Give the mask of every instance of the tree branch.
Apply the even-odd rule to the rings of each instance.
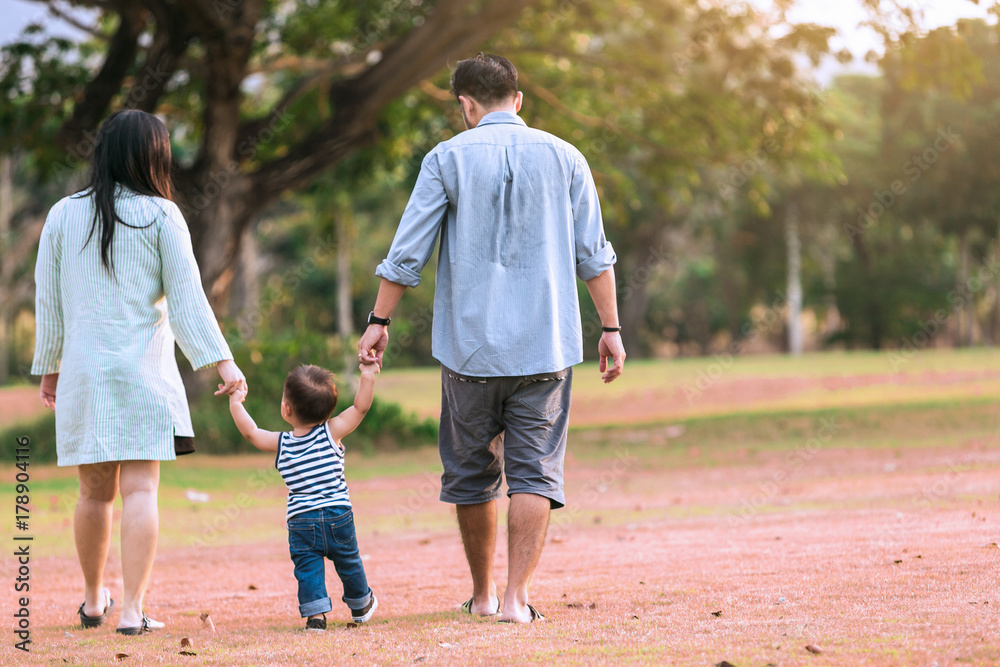
[[[510,0],[485,4],[474,14],[462,13],[471,4],[470,0],[439,0],[434,11],[420,27],[413,29],[387,50],[380,61],[356,77],[340,84],[331,92],[336,110],[332,118],[282,157],[264,165],[251,175],[253,182],[252,191],[258,203],[265,203],[285,190],[305,185],[317,173],[336,162],[361,142],[372,141],[375,136],[375,120],[384,107],[399,95],[435,73],[456,53],[464,54],[479,46],[490,36],[516,18],[524,8],[537,0]]]
[[[154,0],[145,3],[154,16],[156,26],[152,43],[147,51],[143,67],[136,75],[123,106],[150,112],[154,111],[172,76],[178,70],[182,57],[186,50],[191,34],[188,29],[186,17],[174,9]]]
[[[59,8],[55,2],[50,0],[46,3],[50,14],[83,32],[103,41],[107,41],[107,36],[100,32],[98,28],[92,25],[84,24],[71,14]]]
[[[125,3],[118,9],[119,26],[110,42],[104,62],[98,74],[86,85],[81,98],[74,106],[73,114],[60,128],[56,137],[56,144],[67,151],[79,153],[74,146],[85,133],[95,129],[105,114],[114,95],[120,91],[124,78],[135,61],[138,47],[137,41],[143,27],[142,10],[131,3]],[[82,159],[86,156],[73,154],[77,158]]]

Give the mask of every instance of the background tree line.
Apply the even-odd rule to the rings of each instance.
[[[0,298],[0,382],[23,379],[33,348],[32,267],[43,214],[56,199],[77,189],[94,130],[111,109],[124,106],[156,111],[171,128],[179,201],[191,227],[207,291],[237,350],[251,366],[318,353],[340,368],[375,297],[374,266],[384,257],[423,156],[433,145],[463,129],[448,87],[448,64],[481,48],[507,54],[519,67],[526,122],[574,142],[588,158],[600,190],[607,230],[619,254],[620,307],[630,355],[690,355],[723,352],[753,335],[749,351],[991,344],[1000,337],[1000,271],[997,267],[1000,35],[996,22],[970,20],[926,33],[914,15],[890,2],[866,2],[886,45],[877,76],[844,76],[821,89],[814,70],[824,58],[851,58],[831,51],[832,28],[788,21],[789,0],[767,13],[741,3],[703,3],[692,0],[547,0],[483,3],[466,0],[399,0],[283,2],[261,0],[107,1],[39,2],[81,24],[88,38],[76,41],[52,37],[36,24],[0,52]],[[394,316],[392,364],[431,364],[429,334],[432,274]],[[585,310],[588,336],[596,341],[596,314]],[[780,326],[759,327],[767,313],[778,313]]]

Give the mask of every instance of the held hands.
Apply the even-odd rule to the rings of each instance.
[[[244,403],[248,390],[245,384],[236,387],[229,395],[231,405],[235,403]],[[218,386],[221,393],[224,389],[224,384],[220,384]]]
[[[599,367],[604,383],[610,383],[622,374],[626,355],[619,332],[603,332],[598,347],[600,361]],[[613,359],[613,364],[609,367],[607,358]]]
[[[375,362],[370,362],[362,361],[359,365],[359,369],[362,375],[363,376],[368,375],[373,376],[379,374],[381,369],[379,364]]]
[[[388,332],[386,327],[378,324],[370,324],[367,328],[359,341],[358,347],[359,359],[363,365],[368,364],[377,364],[380,369],[383,364],[383,355],[388,343]]]
[[[43,405],[48,408],[54,410],[55,408],[56,391],[59,375],[58,373],[42,375],[40,387],[40,398]]]
[[[244,375],[236,365],[234,361],[230,359],[217,362],[217,369],[221,378],[224,383],[218,385],[219,388],[214,395],[218,396],[223,394],[231,396],[237,388],[242,388],[245,394],[248,389]]]

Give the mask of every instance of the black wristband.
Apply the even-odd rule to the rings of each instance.
[[[602,326],[603,333],[604,332],[621,332],[622,328],[621,326],[614,327]]]
[[[391,318],[380,318],[376,316],[372,310],[368,318],[368,324],[375,324],[387,327],[391,322]]]

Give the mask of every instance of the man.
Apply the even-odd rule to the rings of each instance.
[[[563,471],[573,366],[583,360],[576,277],[585,281],[605,329],[599,344],[600,370],[606,383],[621,375],[625,359],[615,298],[614,251],[606,239],[596,190],[587,162],[575,147],[547,133],[529,128],[517,115],[522,103],[515,67],[505,57],[481,54],[458,63],[452,77],[452,91],[460,104],[467,131],[437,145],[426,157],[387,257],[375,271],[382,280],[369,325],[358,345],[361,360],[382,362],[390,316],[407,286],[415,287],[441,233],[432,334],[432,353],[442,364],[442,401],[439,446],[443,467],[441,501],[456,504],[459,526],[473,581],[473,596],[462,609],[481,616],[499,615],[499,621],[526,623],[542,617],[529,603],[528,585],[543,548],[550,511],[564,506]],[[508,484],[508,579],[501,607],[492,573],[502,473]]]

